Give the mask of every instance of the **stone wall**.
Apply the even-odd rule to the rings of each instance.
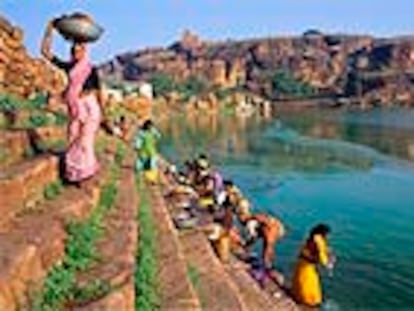
[[[0,93],[6,93],[14,95],[21,98],[26,98],[38,92],[45,92],[56,95],[62,92],[65,86],[65,80],[61,72],[56,70],[44,60],[31,57],[27,52],[24,46],[23,41],[24,34],[21,28],[14,26],[5,18],[0,15]]]

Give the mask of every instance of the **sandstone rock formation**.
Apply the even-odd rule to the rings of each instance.
[[[26,98],[36,93],[45,92],[55,96],[62,92],[65,86],[65,80],[61,73],[55,69],[44,60],[31,57],[27,52],[23,44],[23,30],[14,26],[7,20],[0,15],[0,93],[5,93],[12,94],[21,98]]]
[[[205,77],[214,86],[229,88],[241,85],[254,92],[269,96],[273,95],[269,77],[277,70],[289,71],[295,78],[306,83],[316,89],[319,95],[324,94],[348,96],[358,96],[370,102],[375,96],[387,93],[384,86],[396,80],[391,78],[400,77],[400,82],[404,79],[404,87],[391,96],[391,100],[396,100],[401,97],[406,100],[410,97],[404,93],[411,93],[410,71],[414,70],[414,39],[409,37],[389,39],[379,39],[364,35],[334,35],[324,34],[317,31],[307,31],[301,36],[272,38],[238,41],[210,42],[203,41],[196,35],[187,31],[179,41],[166,48],[148,49],[118,56],[101,67],[102,72],[110,79],[127,80],[146,80],[156,73],[164,73],[171,76],[177,81],[182,81],[191,76]],[[365,75],[373,75],[372,79],[367,79]],[[370,92],[376,93],[374,97]]]

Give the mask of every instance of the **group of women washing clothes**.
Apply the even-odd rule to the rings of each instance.
[[[204,226],[202,222],[198,223],[204,228],[213,244],[220,259],[225,262],[230,261],[230,253],[250,264],[258,263],[261,274],[280,284],[281,280],[273,268],[275,261],[275,246],[286,234],[285,227],[280,219],[268,214],[252,212],[250,203],[241,190],[230,180],[223,179],[219,171],[211,166],[208,157],[202,154],[192,161],[187,161],[182,172],[178,172],[177,167],[169,165],[166,169],[169,187],[168,196],[171,200],[180,200],[180,198],[192,198],[186,204],[186,208],[192,210],[192,214],[202,219],[210,216],[213,222]],[[294,270],[290,289],[292,296],[298,303],[312,307],[319,307],[323,301],[322,289],[318,270],[321,265],[332,270],[334,262],[334,257],[329,248],[327,238],[331,228],[324,224],[318,224],[310,232],[306,240],[301,247]],[[251,257],[251,251],[256,242],[261,242],[262,248],[260,256],[255,258]],[[263,278],[257,280],[262,282]]]

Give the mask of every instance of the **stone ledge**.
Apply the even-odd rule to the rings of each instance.
[[[199,286],[198,291],[203,307],[207,310],[250,310],[245,303],[244,298],[241,294],[238,288],[232,281],[225,270],[224,266],[218,259],[211,247],[204,234],[195,230],[180,235],[180,240],[184,250],[188,263],[197,269],[199,276]]]
[[[59,176],[59,161],[56,156],[46,155],[34,158],[12,166],[0,173],[0,213],[3,215],[0,224],[1,225],[5,223],[17,213],[34,206],[43,199],[43,193],[46,185],[57,180]]]
[[[84,273],[78,274],[77,279],[80,286],[89,282],[97,279],[109,282],[112,289],[106,296],[98,298],[96,301],[87,302],[82,305],[73,306],[69,309],[76,311],[99,310],[135,311],[135,291],[134,284],[135,258],[137,243],[137,231],[136,212],[138,205],[138,200],[135,182],[134,172],[131,170],[123,170],[118,188],[119,190],[115,205],[110,211],[105,218],[105,235],[98,243],[97,248],[100,255],[99,263]]]
[[[0,168],[7,169],[7,166],[11,165],[20,161],[24,158],[27,146],[30,146],[30,141],[26,131],[16,130],[0,130],[0,149],[6,154],[7,158],[3,160],[0,164]]]
[[[201,310],[201,305],[195,290],[189,280],[187,272],[187,267],[184,255],[179,242],[178,233],[172,221],[169,216],[165,202],[161,195],[159,189],[154,186],[149,189],[152,209],[154,217],[157,224],[157,235],[158,262],[160,270],[158,276],[160,287],[161,303],[160,310],[178,310],[186,311]]]
[[[62,260],[64,256],[66,234],[65,229],[65,222],[75,219],[79,220],[86,218],[98,202],[101,186],[107,173],[102,173],[90,181],[85,190],[73,188],[66,188],[63,194],[53,201],[45,202],[39,211],[33,212],[14,219],[3,228],[0,234],[0,310],[18,310],[28,305],[31,296],[35,290],[39,289],[51,268]]]

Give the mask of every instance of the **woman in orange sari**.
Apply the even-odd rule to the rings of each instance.
[[[71,60],[68,62],[62,61],[51,53],[51,40],[55,22],[51,21],[48,25],[44,38],[43,38],[41,51],[43,56],[67,74],[69,82],[65,95],[65,100],[68,107],[69,118],[68,133],[68,146],[65,157],[65,179],[70,182],[77,184],[95,175],[99,168],[94,149],[95,137],[99,128],[101,117],[101,108],[98,99],[101,96],[99,80],[96,68],[91,65],[88,55],[86,43],[74,43],[71,49]]]

